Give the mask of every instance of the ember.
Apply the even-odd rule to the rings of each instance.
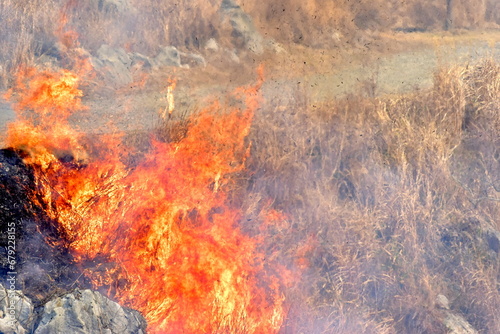
[[[175,142],[152,141],[152,148],[139,165],[131,166],[123,163],[127,150],[116,136],[105,136],[89,151],[82,134],[69,125],[68,118],[72,113],[83,109],[77,75],[68,71],[40,72],[30,69],[21,72],[14,92],[18,94],[16,107],[19,121],[10,125],[8,131],[8,145],[28,151],[27,162],[35,167],[37,181],[43,190],[43,198],[52,218],[57,219],[62,234],[67,236],[70,249],[95,288],[106,288],[108,293],[122,303],[142,312],[147,319],[151,333],[196,333],[237,332],[243,329],[247,333],[274,333],[280,328],[284,317],[283,283],[280,277],[266,274],[264,267],[265,255],[259,249],[259,240],[243,234],[237,225],[243,214],[228,201],[227,193],[237,184],[232,175],[243,170],[250,148],[246,140],[259,98],[258,89],[260,85],[238,91],[237,95],[247,107],[243,110],[234,109],[223,113],[217,101],[199,114],[190,117],[185,137]],[[25,110],[33,111],[33,117],[22,115]],[[276,221],[277,213],[272,213],[272,223]]]

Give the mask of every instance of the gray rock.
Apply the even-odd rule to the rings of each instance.
[[[453,334],[476,334],[479,332],[473,328],[462,316],[455,314],[449,311],[446,311],[446,316],[444,322],[445,326],[449,329],[448,333]]]
[[[103,45],[97,50],[96,57],[91,57],[91,62],[95,70],[101,74],[107,84],[116,87],[120,87],[131,83],[133,79],[130,70],[132,63],[132,59],[129,54],[125,52],[122,48],[114,48],[108,45]]]
[[[449,310],[449,301],[447,297],[441,294],[439,294],[436,298],[436,304],[438,307],[439,308]]]
[[[153,59],[152,58],[152,63],[154,67],[169,66],[181,67],[181,54],[176,47],[172,46],[167,46],[162,48],[157,56]]]
[[[133,8],[129,0],[93,0],[97,5],[98,10],[102,12],[109,13],[115,13],[113,12],[122,13],[129,12],[133,10]]]
[[[185,68],[201,66],[206,66],[206,62],[204,57],[198,54],[180,52],[176,47],[172,46],[166,46],[162,47],[160,51],[156,57],[150,61],[151,65],[156,68],[166,66],[181,67]]]
[[[222,15],[228,19],[233,30],[232,33],[236,41],[236,44],[240,44],[256,54],[261,54],[264,50],[264,40],[261,34],[257,30],[250,15],[244,12],[240,6],[232,0],[223,0],[220,9]]]
[[[52,300],[45,304],[40,314],[34,334],[51,334],[62,333],[85,334],[103,333],[108,334],[141,334],[145,332],[146,323],[143,317],[136,311],[124,308],[95,291],[87,290],[76,290],[63,296]]]
[[[492,229],[485,231],[485,238],[489,249],[498,255],[500,252],[500,232],[497,231],[493,229]]]
[[[33,305],[30,299],[23,295],[21,291],[15,290],[8,290],[0,284],[0,332],[6,334],[22,334],[30,332],[34,320],[33,311],[34,310]]]
[[[449,330],[448,333],[453,334],[476,334],[478,333],[466,319],[460,315],[454,313],[450,310],[449,301],[447,297],[441,294],[436,297],[436,306],[443,311],[444,315],[443,323],[447,328]]]
[[[132,59],[132,65],[143,65],[141,66],[145,69],[150,69],[152,65],[151,63],[151,59],[148,57],[139,53],[134,53],[130,55]]]
[[[181,67],[187,68],[201,66],[206,66],[206,62],[203,56],[196,54],[180,52],[175,46],[166,46],[161,48],[157,56],[153,58],[148,57],[139,53],[127,53],[123,48],[114,48],[108,45],[102,45],[97,51],[95,56],[90,58],[94,69],[100,74],[107,85],[115,88],[119,88],[127,85],[133,82],[133,71],[138,69],[149,70],[166,66]]]
[[[98,58],[102,61],[115,62],[122,64],[126,66],[131,66],[132,60],[128,53],[124,49],[120,48],[114,48],[108,45],[101,45],[101,47],[97,50],[97,54]]]
[[[102,45],[97,51],[95,57],[90,57],[93,67],[102,77],[107,85],[117,88],[122,87],[133,82],[132,68],[141,68],[148,71],[152,66],[153,60],[146,56],[139,53],[127,53],[123,48],[114,48],[108,45]]]
[[[271,39],[270,39],[266,41],[266,49],[268,49],[278,54],[281,53],[287,53],[287,52],[283,45]]]
[[[183,67],[187,65],[190,67],[196,67],[200,66],[204,67],[206,66],[206,62],[204,57],[198,54],[190,53],[180,53],[181,57],[181,62]]]

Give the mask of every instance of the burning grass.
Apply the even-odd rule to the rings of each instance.
[[[266,102],[259,110],[258,86],[237,93],[240,109],[216,103],[197,115],[161,124],[141,153],[117,136],[101,137],[98,144],[66,124],[68,111],[81,109],[77,77],[71,73],[26,72],[16,89],[19,106],[33,111],[36,118],[25,118],[10,127],[10,145],[25,150],[25,161],[37,171],[45,215],[57,221],[66,246],[94,286],[147,316],[151,332],[230,333],[446,333],[443,310],[436,306],[436,297],[441,293],[450,299],[453,312],[463,314],[476,329],[485,332],[500,332],[499,256],[500,176],[500,64],[490,59],[477,65],[442,69],[434,76],[434,88],[403,96],[376,99],[354,96],[320,105],[310,105],[301,90]],[[57,116],[51,121],[44,121],[45,116]]]
[[[25,162],[34,168],[38,193],[46,214],[58,224],[61,245],[67,248],[93,286],[126,305],[142,312],[148,321],[150,333],[273,333],[279,329],[284,318],[283,288],[289,284],[290,271],[280,264],[265,258],[273,253],[260,250],[261,238],[242,233],[239,222],[242,218],[241,209],[228,200],[228,192],[238,186],[232,176],[243,171],[250,148],[246,140],[258,101],[257,86],[235,91],[235,98],[242,101],[242,107],[223,111],[217,102],[187,120],[185,133],[175,141],[151,140],[150,149],[136,165],[126,165],[128,150],[117,136],[102,136],[99,142],[91,142],[79,131],[69,126],[68,118],[73,112],[83,109],[77,75],[68,71],[55,72],[28,70],[21,72],[14,91],[17,101],[18,121],[10,125],[8,131],[8,144],[25,152]],[[263,231],[279,222],[281,215],[265,207],[254,222]]]

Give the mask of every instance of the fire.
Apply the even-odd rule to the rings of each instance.
[[[61,231],[66,236],[75,258],[82,266],[96,288],[104,288],[120,302],[142,312],[148,321],[150,333],[276,333],[284,319],[283,278],[266,272],[265,255],[259,249],[259,239],[244,234],[239,228],[240,210],[229,203],[228,194],[238,185],[233,175],[244,170],[250,147],[246,140],[259,99],[258,86],[236,92],[245,102],[246,108],[220,112],[221,107],[216,101],[205,110],[189,119],[186,135],[176,142],[152,141],[150,150],[141,163],[131,166],[123,162],[128,148],[123,147],[119,136],[105,136],[99,139],[99,144],[89,142],[83,134],[71,127],[68,119],[72,113],[85,109],[81,102],[82,92],[78,88],[79,78],[68,70],[55,73],[28,70],[22,72],[16,86],[18,121],[8,128],[8,144],[31,153],[26,160],[38,169],[38,181],[44,191],[44,199],[53,217],[58,219]],[[263,224],[279,224],[280,214],[273,211],[266,215],[272,218]]]
[[[77,88],[79,79],[75,74],[64,70],[56,74],[45,71],[38,74],[34,69],[22,70],[16,84],[17,90],[23,93],[15,107],[18,121],[10,125],[8,131],[8,144],[12,146],[27,150],[32,153],[33,161],[46,169],[56,154],[65,151],[84,152],[79,142],[81,135],[69,125],[68,118],[72,113],[86,109],[81,102],[80,97],[84,94]],[[11,98],[14,91],[10,91],[5,98]],[[24,111],[33,111],[33,113],[28,113]]]
[[[175,108],[174,95],[173,93],[175,89],[177,83],[175,80],[169,79],[168,82],[166,94],[167,105],[161,113],[161,117],[165,120],[167,117],[167,114],[169,118],[170,117]]]

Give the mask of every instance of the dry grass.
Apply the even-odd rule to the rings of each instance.
[[[290,217],[287,228],[275,231],[266,238],[269,249],[280,247],[280,257],[291,266],[307,267],[298,287],[287,294],[292,307],[282,333],[447,333],[442,323],[443,314],[435,305],[435,297],[440,293],[449,297],[453,311],[463,314],[478,330],[491,333],[500,331],[500,318],[497,311],[500,306],[498,250],[487,241],[490,229],[500,230],[499,161],[500,65],[491,60],[477,66],[443,69],[435,75],[434,89],[392,99],[368,99],[352,96],[344,100],[311,108],[300,90],[284,100],[269,101],[273,108],[259,111],[251,136],[253,150],[249,167],[251,171],[244,203],[249,217],[270,198],[274,207],[283,211]]]
[[[379,99],[354,96],[312,107],[303,91],[282,92],[257,112],[250,137],[252,148],[247,174],[239,175],[239,186],[233,191],[233,201],[244,208],[243,228],[249,233],[260,233],[253,223],[263,208],[270,206],[287,214],[287,222],[267,230],[263,247],[273,259],[277,258],[294,272],[302,271],[302,275],[295,286],[286,293],[290,309],[281,333],[448,333],[443,321],[446,315],[436,304],[436,297],[442,293],[449,298],[452,312],[463,315],[479,332],[492,333],[500,331],[500,293],[498,289],[500,275],[499,248],[491,234],[500,230],[500,113],[500,64],[493,60],[485,60],[477,65],[446,68],[435,73],[433,88],[403,96]],[[182,122],[165,124],[158,132],[164,140],[177,140],[186,125]]]
[[[160,47],[170,45],[189,51],[203,52],[205,44],[210,38],[216,38],[221,45],[230,47],[234,37],[229,23],[222,18],[219,10],[221,1],[194,2],[186,0],[173,2],[153,0],[130,0],[116,3],[129,4],[123,8],[106,1],[88,0],[76,1],[72,0],[26,1],[0,0],[0,28],[2,32],[0,39],[0,77],[4,86],[8,83],[13,70],[23,64],[44,63],[46,56],[61,56],[54,46],[57,42],[65,43],[64,31],[76,31],[79,36],[77,43],[92,54],[103,44],[124,48],[132,52],[140,52],[150,56],[156,55]],[[315,48],[341,48],[350,49],[363,46],[379,34],[396,28],[441,29],[444,23],[445,2],[425,1],[354,1],[341,0],[333,2],[316,1],[279,0],[267,3],[252,1],[237,1],[253,18],[259,31],[267,38],[272,38],[285,45],[298,44]],[[492,27],[500,24],[499,6],[493,0],[456,0],[455,27],[468,29],[482,27],[486,23]]]
[[[369,99],[356,96],[312,107],[302,91],[278,97],[258,113],[249,139],[252,143],[252,155],[248,163],[249,174],[241,177],[240,201],[249,219],[265,206],[270,205],[288,215],[287,227],[273,229],[266,237],[266,247],[288,266],[301,268],[303,275],[297,286],[286,294],[292,305],[282,333],[445,333],[441,320],[443,314],[435,306],[435,296],[445,294],[450,300],[453,311],[464,315],[478,330],[491,333],[500,332],[499,254],[487,239],[489,229],[500,230],[500,139],[500,65],[492,60],[476,66],[450,68],[436,73],[434,89],[389,99]],[[174,4],[150,0],[134,3],[142,14],[136,18],[116,11],[95,9],[96,3],[89,0],[67,7],[60,1],[24,1],[0,0],[0,27],[5,33],[0,38],[0,76],[6,85],[12,70],[21,64],[32,63],[47,51],[45,42],[56,41],[62,7],[72,14],[67,26],[80,32],[82,45],[91,52],[104,43],[153,54],[158,46],[172,44],[188,49],[200,48],[209,37],[220,37],[229,32],[216,24],[218,3],[209,0],[199,7],[186,0]],[[399,21],[384,16],[377,1],[356,8],[344,2],[324,8],[314,1],[302,5],[295,1],[280,1],[261,7],[249,2],[244,5],[268,34],[282,41],[300,43],[316,47],[327,44],[339,30],[348,40],[385,26],[418,26],[416,2],[404,8],[389,6],[398,16]],[[443,4],[430,11],[437,16],[420,17],[424,25],[439,28]],[[175,140],[183,131],[168,123],[168,128],[158,131],[167,140]],[[461,16],[464,27],[480,24],[481,18]],[[489,12],[487,19],[498,20],[498,14]]]
[[[0,29],[2,33],[0,37],[0,76],[1,84],[6,85],[11,73],[21,64],[32,63],[36,54],[41,47],[41,41],[49,40],[45,33],[50,32],[50,36],[56,28],[54,25],[58,20],[53,17],[53,6],[57,6],[54,1],[26,1],[2,0],[0,3]]]

